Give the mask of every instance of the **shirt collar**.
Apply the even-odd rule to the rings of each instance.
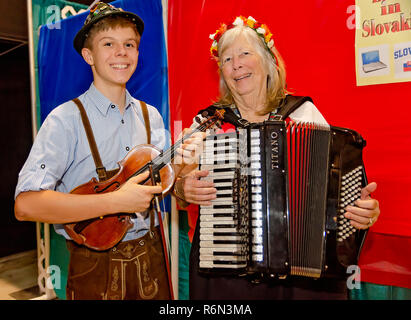
[[[132,105],[134,105],[134,99],[131,95],[127,89],[126,90],[126,106],[125,110],[126,110]]]
[[[88,91],[88,95],[89,97],[92,102],[101,113],[105,116],[106,116],[110,107],[111,107],[116,104],[113,103],[105,96],[95,87],[94,83],[92,83]],[[133,98],[126,88],[126,106],[125,110],[126,110],[132,105],[134,105]]]

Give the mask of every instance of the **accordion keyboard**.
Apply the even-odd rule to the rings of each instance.
[[[242,268],[246,266],[246,258],[241,254],[244,247],[244,242],[239,232],[238,219],[237,221],[238,205],[235,198],[237,193],[234,184],[236,180],[236,174],[238,171],[238,135],[234,132],[217,137],[215,136],[209,136],[205,142],[204,149],[200,162],[200,170],[209,170],[209,175],[202,179],[208,181],[212,181],[217,189],[217,198],[213,200],[211,206],[200,206],[200,268]]]

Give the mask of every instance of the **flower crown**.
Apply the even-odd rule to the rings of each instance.
[[[274,39],[272,38],[272,34],[267,26],[258,22],[252,17],[245,18],[244,16],[238,16],[231,25],[221,24],[214,34],[210,34],[210,38],[213,42],[210,49],[211,56],[216,60],[219,61],[218,52],[218,43],[223,34],[228,30],[233,28],[237,26],[246,26],[254,30],[257,34],[263,40],[266,47],[272,56],[277,65],[277,60],[274,51]]]

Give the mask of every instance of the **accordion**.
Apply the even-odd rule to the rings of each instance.
[[[366,232],[354,229],[344,215],[345,207],[361,197],[361,188],[367,183],[361,154],[365,144],[362,136],[353,130],[330,126],[321,126],[310,123],[275,121],[267,121],[259,124],[252,124],[229,133],[208,135],[200,159],[200,170],[209,170],[209,175],[203,179],[214,182],[217,192],[217,197],[210,206],[200,206],[199,215],[199,268],[200,272],[227,274],[259,274],[264,276],[284,278],[290,275],[315,278],[324,277],[344,277],[347,267],[356,263]]]

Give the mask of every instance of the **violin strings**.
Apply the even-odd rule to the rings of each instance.
[[[177,148],[182,144],[184,140],[188,138],[194,134],[198,132],[203,132],[209,127],[205,124],[202,124],[191,132],[192,133],[187,134],[180,139],[173,145],[165,151],[153,159],[151,163],[152,163],[156,170],[160,170],[160,169],[174,158],[175,150]],[[141,173],[147,170],[150,163],[147,163],[131,176],[132,177],[136,176]],[[164,159],[170,159],[170,161],[164,161]]]
[[[164,162],[162,158],[164,157],[168,160],[168,157],[172,158],[174,157],[170,157],[175,154],[175,149],[179,147],[183,142],[183,141],[191,136],[196,133],[199,132],[205,131],[208,127],[204,124],[195,129],[192,133],[186,135],[178,141],[168,149],[151,161],[156,165],[160,165]]]

